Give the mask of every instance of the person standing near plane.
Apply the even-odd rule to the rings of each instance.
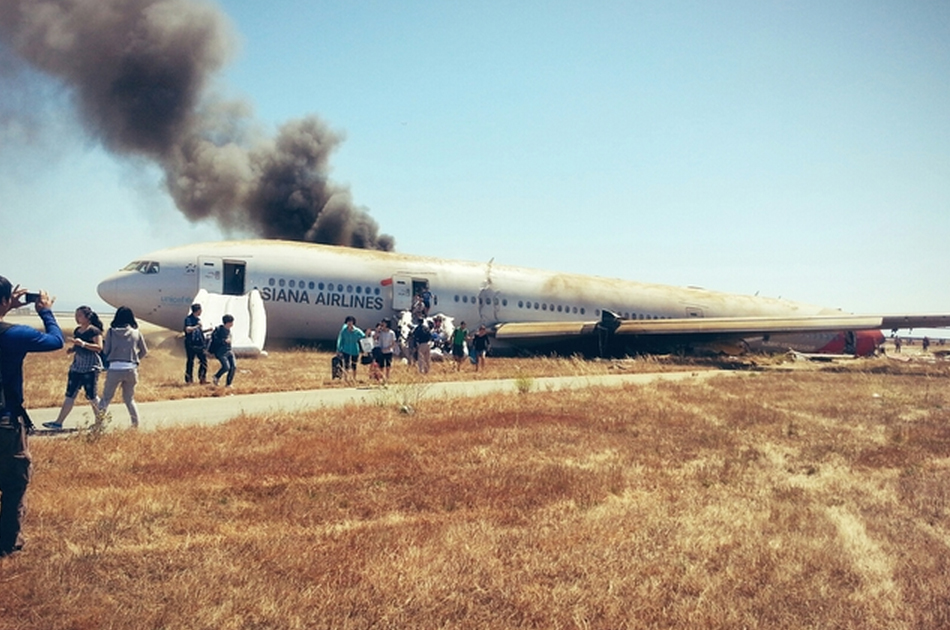
[[[416,347],[417,363],[417,368],[419,373],[425,375],[429,373],[431,364],[431,345],[432,335],[427,326],[425,320],[422,320],[413,331],[412,338]]]
[[[138,380],[138,367],[140,360],[146,356],[148,351],[144,337],[138,329],[138,324],[131,309],[125,306],[118,308],[106,334],[103,346],[103,353],[108,363],[103,394],[99,407],[99,417],[96,424],[101,422],[109,406],[117,388],[121,383],[123,400],[129,413],[132,427],[137,429],[139,422],[138,409],[133,397]]]
[[[423,299],[421,289],[414,294],[411,305],[410,311],[413,321],[418,321],[426,317],[426,307]]]
[[[186,352],[185,383],[189,384],[193,382],[194,363],[197,358],[199,364],[198,371],[199,384],[207,384],[207,378],[208,360],[206,350],[206,341],[200,318],[203,309],[199,303],[191,304],[189,315],[185,318],[183,326],[185,348]]]
[[[5,277],[0,276],[0,394],[0,559],[22,549],[23,544],[20,533],[25,508],[24,499],[31,475],[31,459],[27,435],[33,428],[23,404],[23,361],[27,353],[53,351],[62,348],[64,343],[62,332],[51,310],[54,300],[44,291],[32,295],[18,286],[14,287]],[[1,320],[9,311],[23,306],[34,300],[36,312],[43,321],[45,332],[41,332],[29,326],[9,324]]]
[[[432,298],[432,294],[427,284],[420,292],[420,296],[423,302],[424,314],[425,317],[428,317],[431,308]]]
[[[466,324],[463,320],[453,331],[452,336],[452,354],[456,364],[456,371],[460,371],[461,367],[466,355],[465,346],[466,339],[468,335],[468,331],[466,328]]]
[[[394,353],[396,345],[396,337],[395,333],[391,328],[391,323],[388,318],[381,321],[381,328],[377,337],[379,345],[379,363],[383,373],[383,378],[384,382],[388,382]]]
[[[476,361],[475,365],[477,372],[485,368],[486,355],[490,347],[490,340],[485,325],[480,325],[472,340],[473,350]]]
[[[366,337],[365,333],[355,325],[356,323],[355,317],[351,316],[347,316],[338,336],[337,343],[337,353],[343,357],[343,363],[344,375],[351,371],[353,380],[356,381],[356,373],[360,352],[360,340]]]
[[[100,353],[103,348],[103,325],[97,314],[89,306],[80,306],[75,312],[75,319],[78,325],[73,334],[72,345],[67,351],[73,354],[73,360],[69,370],[64,401],[56,420],[42,423],[45,428],[53,430],[62,429],[63,422],[72,410],[80,387],[84,390],[85,396],[93,408],[94,417],[98,416],[99,400],[96,393],[98,374],[103,368]]]
[[[214,386],[218,386],[221,376],[227,373],[226,388],[231,389],[236,369],[236,363],[232,348],[231,328],[233,327],[234,317],[228,313],[222,317],[222,324],[217,327],[212,334],[210,349],[222,366],[213,377]]]
[[[374,327],[368,328],[366,333],[372,342],[372,346],[370,354],[371,360],[369,364],[369,374],[372,380],[379,381],[381,377],[381,363],[379,343],[379,334],[382,326],[381,322]]]

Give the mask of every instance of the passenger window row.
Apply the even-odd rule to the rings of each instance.
[[[457,303],[461,301],[463,303],[468,303],[482,305],[492,305],[492,303],[496,306],[500,305],[505,306],[509,305],[507,299],[503,299],[499,300],[496,296],[493,300],[488,298],[477,298],[474,296],[463,296],[455,295],[453,300]]]
[[[518,304],[519,308],[556,312],[560,312],[578,314],[586,314],[586,308],[582,307],[562,305],[558,305],[526,301],[526,302],[519,301]]]
[[[587,310],[583,307],[518,300],[517,306],[521,309],[530,309],[554,312],[585,315]],[[454,295],[454,301],[482,305],[497,305],[508,306],[508,299],[495,297],[493,299]],[[632,312],[622,312],[621,317],[625,319],[642,320],[648,320],[671,319],[668,317]],[[600,317],[602,313],[601,309],[595,309],[595,316]]]
[[[299,280],[289,279],[291,280],[268,278],[268,285],[272,287],[283,287],[325,291],[323,290],[370,295],[380,295],[381,291],[379,287],[372,288],[368,286],[364,286],[329,282],[329,283]]]

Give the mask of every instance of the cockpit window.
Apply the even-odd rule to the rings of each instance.
[[[137,271],[144,274],[155,274],[159,273],[160,267],[159,263],[155,261],[133,261],[124,267],[122,271]]]

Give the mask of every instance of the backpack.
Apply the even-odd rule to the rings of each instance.
[[[197,350],[203,350],[207,349],[207,343],[208,341],[200,327],[197,327],[187,335],[187,343],[190,348]]]
[[[419,324],[414,330],[412,334],[412,339],[418,344],[423,344],[431,341],[431,334],[424,324]]]
[[[223,325],[219,325],[212,334],[209,351],[216,356],[220,350],[224,350],[225,341],[229,332],[227,328]]]

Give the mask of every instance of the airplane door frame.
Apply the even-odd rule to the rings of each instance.
[[[198,260],[199,272],[199,282],[198,289],[204,289],[210,293],[226,295],[244,295],[246,291],[246,261],[206,256],[199,256]]]
[[[223,270],[223,260],[217,257],[199,256],[198,261],[199,276],[198,281],[198,290],[204,289],[210,293],[222,294],[223,290],[224,279]]]
[[[394,275],[392,278],[392,304],[393,310],[400,311],[410,310],[412,306],[413,290],[413,281],[411,276],[398,276]]]

